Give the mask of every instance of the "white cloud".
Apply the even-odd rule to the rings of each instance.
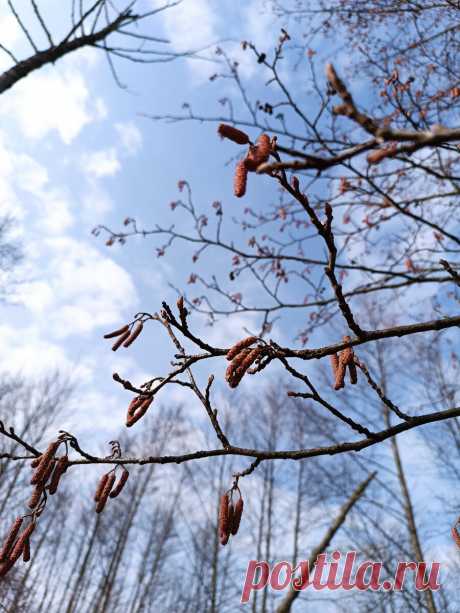
[[[166,52],[172,50],[179,52],[184,52],[199,49],[217,42],[219,37],[220,16],[222,12],[215,9],[211,0],[195,0],[184,2],[161,13],[163,20],[166,36],[171,40],[171,46],[166,48]],[[199,80],[207,80],[210,74],[210,65],[207,61],[193,60],[187,60],[188,65],[194,76]],[[163,0],[151,0],[155,8],[164,5]]]
[[[122,147],[128,155],[133,155],[139,151],[142,146],[142,134],[135,124],[132,122],[120,123],[115,123],[115,128],[119,136]]]
[[[132,310],[137,301],[137,294],[129,274],[112,260],[104,256],[85,241],[79,241],[68,237],[48,238],[43,243],[44,256],[47,261],[47,266],[38,285],[34,282],[25,285],[20,289],[19,298],[36,317],[45,316],[45,308],[50,335],[56,338],[65,338],[69,336],[85,334],[100,326],[110,325],[122,319],[124,309]]]
[[[48,69],[44,68],[19,82],[9,91],[2,95],[2,104],[0,108],[0,114],[16,120],[25,136],[33,140],[40,140],[51,132],[56,131],[64,143],[69,144],[80,132],[85,125],[105,117],[107,112],[101,99],[91,95],[83,75],[74,69],[62,69],[56,65]]]
[[[117,152],[114,147],[88,153],[83,156],[82,163],[82,167],[83,171],[97,178],[101,178],[107,176],[113,176],[120,170],[121,166],[117,156]]]

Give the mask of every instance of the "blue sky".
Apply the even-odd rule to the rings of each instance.
[[[178,198],[177,180],[186,178],[192,186],[196,204],[208,207],[218,198],[227,206],[243,207],[232,195],[232,169],[225,164],[237,151],[217,139],[214,124],[170,124],[148,120],[140,115],[179,112],[185,100],[214,115],[223,86],[208,82],[216,67],[212,61],[180,60],[168,64],[140,65],[119,61],[120,78],[128,87],[126,92],[115,85],[102,52],[86,48],[32,74],[3,95],[0,116],[0,207],[16,216],[16,235],[23,244],[26,258],[18,275],[23,281],[15,290],[14,305],[6,306],[0,329],[2,359],[10,370],[36,375],[57,368],[72,374],[78,384],[78,407],[63,426],[84,435],[90,418],[91,426],[98,425],[98,439],[107,441],[123,422],[128,397],[110,380],[114,370],[139,383],[152,374],[159,375],[167,371],[172,347],[157,327],[150,326],[143,339],[128,351],[113,353],[101,335],[128,320],[139,310],[158,311],[163,299],[176,300],[168,282],[184,288],[191,269],[190,253],[178,248],[171,258],[156,259],[154,240],[131,241],[127,246],[106,248],[102,239],[91,236],[91,229],[100,222],[118,229],[126,216],[134,217],[146,228],[172,219],[168,203]],[[264,39],[274,19],[259,15],[260,3],[222,3],[209,0],[186,0],[181,6],[160,14],[150,26],[155,35],[168,37],[177,51],[203,47],[224,37]],[[21,57],[26,57],[31,51],[5,9],[0,14],[0,36]],[[211,333],[217,345],[238,338],[246,319],[241,317],[229,327],[226,323]],[[51,1],[40,4],[44,15],[62,29],[68,17],[68,10],[51,11]],[[270,193],[263,180],[249,190],[247,201]],[[2,58],[0,68],[8,68],[8,58]],[[237,50],[237,38],[228,47]],[[30,19],[31,32],[39,33]],[[255,69],[248,64],[247,75]],[[208,54],[214,60],[213,46]]]
[[[129,90],[121,90],[112,78],[103,54],[95,50],[82,50],[33,74],[2,96],[0,111],[0,210],[11,212],[17,219],[16,232],[27,256],[19,273],[22,283],[17,287],[13,305],[4,305],[0,333],[0,353],[5,369],[36,375],[58,368],[71,375],[79,385],[73,407],[62,427],[74,433],[90,451],[113,437],[123,423],[130,396],[111,381],[114,370],[136,383],[167,372],[172,346],[158,326],[149,325],[138,343],[114,354],[101,335],[130,320],[136,311],[157,311],[164,299],[173,303],[176,296],[169,283],[184,289],[192,267],[189,250],[179,247],[166,258],[156,258],[154,239],[135,240],[124,246],[105,247],[104,240],[91,235],[92,228],[99,223],[118,229],[126,216],[135,217],[143,227],[170,223],[174,218],[168,204],[179,197],[177,182],[184,178],[192,185],[195,203],[205,210],[218,198],[226,208],[242,209],[247,204],[262,206],[275,197],[266,177],[252,183],[243,204],[232,195],[232,168],[226,164],[237,152],[231,143],[222,143],[216,136],[214,124],[152,122],[141,114],[180,113],[184,100],[210,116],[219,112],[218,99],[227,94],[225,81],[208,82],[216,66],[210,61],[184,60],[154,65],[119,63],[120,77]],[[226,47],[237,54],[254,91],[263,86],[263,76],[249,57],[238,50],[238,40],[249,39],[265,47],[277,37],[280,24],[262,12],[263,1],[185,0],[181,6],[160,14],[151,25],[156,35],[169,37],[178,51],[202,47],[228,37]],[[253,318],[241,315],[208,331],[214,344],[224,346],[241,337],[243,327],[253,325]],[[29,53],[19,31],[0,8],[0,39],[17,50],[21,58]],[[189,439],[190,448],[199,447],[202,408],[193,401],[188,405],[188,414],[199,418],[197,428]],[[44,12],[61,25],[67,17],[67,9],[55,10],[56,2],[43,2]],[[185,400],[181,389],[170,387],[157,401],[171,403]],[[228,269],[228,262],[219,259],[206,264],[218,272]],[[275,329],[273,337],[293,341],[289,328]],[[215,363],[212,370],[223,379],[224,360]],[[337,57],[338,66],[348,63],[348,57]],[[6,58],[1,58],[0,69],[7,68]],[[251,384],[263,385],[262,377]],[[205,324],[196,320],[199,331]]]

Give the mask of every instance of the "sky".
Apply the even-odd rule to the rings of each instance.
[[[0,356],[5,369],[33,377],[57,369],[71,376],[78,389],[63,427],[81,439],[83,447],[93,452],[121,429],[131,394],[119,388],[111,379],[114,371],[136,383],[167,373],[172,353],[170,342],[158,326],[150,324],[132,348],[114,353],[102,335],[131,320],[136,311],[159,311],[163,299],[174,305],[177,295],[170,285],[186,289],[192,265],[189,251],[179,246],[171,257],[157,258],[154,240],[138,238],[123,246],[106,247],[103,237],[93,237],[91,230],[100,223],[119,230],[125,217],[135,217],[143,227],[174,223],[169,203],[179,198],[178,181],[186,179],[192,187],[195,202],[205,209],[217,199],[226,207],[243,207],[232,195],[232,170],[228,163],[236,151],[216,137],[215,124],[160,122],[144,116],[181,113],[185,101],[207,114],[215,115],[219,99],[226,94],[225,82],[212,83],[209,78],[216,70],[214,47],[219,42],[240,59],[244,74],[256,89],[263,84],[263,76],[238,46],[242,38],[263,46],[277,38],[281,23],[263,11],[264,1],[184,0],[183,4],[159,14],[150,25],[155,35],[168,38],[176,51],[205,48],[209,60],[179,59],[171,63],[148,65],[118,62],[119,76],[126,89],[122,89],[115,83],[102,52],[84,49],[34,73],[2,95],[0,109],[0,211],[11,213],[16,218],[15,235],[23,247],[25,259],[17,274],[21,280],[7,304],[3,305],[0,326]],[[197,331],[206,330],[215,346],[225,346],[240,338],[242,328],[254,324],[251,316],[240,315],[209,330],[201,320],[194,319]],[[24,58],[30,51],[23,36],[4,8],[0,8],[0,39]],[[182,390],[170,386],[158,402],[187,402],[187,413],[199,422],[204,419],[202,407],[185,399]],[[67,23],[68,13],[64,4],[56,11],[56,3],[48,0],[40,5],[59,30]],[[245,203],[262,202],[273,195],[264,178],[250,186]],[[280,341],[293,341],[287,329],[274,329],[273,337]],[[218,259],[210,264],[218,272],[228,268],[228,262]],[[215,371],[223,379],[225,364],[223,360],[216,362]],[[8,67],[8,58],[0,56],[0,71]],[[347,64],[348,58],[338,57],[339,66]],[[262,378],[250,382],[257,387],[263,385]],[[29,15],[32,32],[39,32]],[[221,392],[217,399],[226,402]]]
[[[208,80],[215,71],[214,44],[226,37],[229,50],[237,50],[241,37],[260,41],[278,27],[271,16],[260,14],[261,3],[222,3],[211,0],[186,0],[182,5],[158,14],[150,23],[153,35],[170,39],[174,51],[207,48],[207,60],[177,60],[172,63],[148,65],[118,62],[119,77],[127,89],[117,87],[103,54],[95,49],[82,49],[28,76],[3,95],[0,111],[0,210],[11,213],[16,221],[14,232],[26,255],[17,276],[21,281],[3,309],[0,338],[3,363],[12,371],[30,375],[44,374],[55,368],[69,374],[77,384],[77,405],[64,426],[76,434],[85,434],[90,416],[92,433],[97,425],[101,440],[109,440],[123,422],[127,403],[132,396],[114,384],[111,373],[116,372],[138,384],[150,376],[167,373],[172,347],[158,327],[151,325],[130,349],[113,353],[102,335],[130,320],[137,311],[158,311],[164,299],[174,303],[178,295],[168,284],[185,287],[192,265],[175,267],[175,257],[192,257],[178,249],[172,258],[157,258],[154,240],[135,240],[124,246],[105,247],[105,238],[92,236],[93,227],[101,223],[118,230],[127,216],[136,218],[144,228],[171,220],[169,203],[179,197],[178,180],[188,179],[198,205],[222,199],[225,206],[242,206],[232,195],[232,171],[226,164],[235,151],[218,140],[213,124],[154,122],[144,116],[182,112],[182,102],[198,103],[203,112],[215,112],[217,99],[222,92]],[[0,9],[0,38],[22,59],[32,51],[6,8]],[[239,330],[250,321],[241,316],[229,326],[225,322],[211,333],[213,342],[220,346],[238,338]],[[54,31],[61,31],[68,22],[68,8],[56,12],[48,0],[39,5]],[[42,46],[41,31],[26,10],[22,16]],[[170,390],[167,401],[183,400],[183,393]],[[9,68],[8,57],[0,56],[0,69]]]

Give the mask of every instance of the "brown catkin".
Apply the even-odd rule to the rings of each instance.
[[[96,513],[101,513],[104,508],[115,481],[115,473],[110,473],[107,480],[103,490],[102,491],[96,505]]]
[[[54,495],[57,490],[60,480],[62,476],[66,471],[68,467],[68,456],[64,455],[58,460],[53,472],[49,486],[48,491],[50,495]]]
[[[116,498],[121,492],[123,488],[126,483],[129,476],[129,473],[126,468],[123,467],[123,471],[119,479],[117,484],[114,488],[109,494],[110,498]]]
[[[145,414],[152,403],[154,398],[153,396],[152,396],[145,399],[137,408],[135,412],[131,415],[128,414],[126,422],[126,427],[130,427],[136,423]]]
[[[112,347],[112,351],[115,351],[129,338],[130,334],[129,330],[128,330],[119,337]]]
[[[265,132],[258,137],[257,142],[257,155],[260,165],[268,160],[271,149],[271,145],[269,136]]]
[[[9,559],[2,563],[0,563],[0,577],[2,577],[11,569],[13,565]]]
[[[347,348],[343,349],[340,355],[340,360],[346,365],[348,365],[353,362],[354,356],[353,350],[352,347],[345,347]],[[343,342],[348,344],[351,340],[350,336],[344,336],[343,338]]]
[[[229,497],[227,493],[226,493],[221,496],[220,502],[219,515],[219,534],[222,540],[227,537],[226,542],[221,544],[226,544],[230,532],[229,527]]]
[[[246,194],[247,176],[248,171],[244,162],[245,161],[241,161],[236,164],[234,179],[234,195],[239,198],[243,197]]]
[[[32,485],[36,485],[42,481],[49,467],[52,462],[53,458],[59,447],[61,441],[55,441],[50,444],[45,452],[42,454],[40,462],[36,468],[32,476],[30,483]]]
[[[223,138],[227,138],[238,144],[244,145],[249,143],[249,139],[248,135],[244,132],[230,125],[226,124],[220,124],[218,128],[218,134]]]
[[[231,528],[233,523],[234,515],[234,506],[230,498],[229,497],[228,514],[228,531],[230,535],[231,533]]]
[[[129,330],[129,326],[127,325],[126,325],[121,328],[110,333],[105,334],[104,337],[106,339],[110,339],[119,336],[123,334]]]
[[[241,350],[249,347],[257,341],[257,336],[251,336],[237,342],[237,343],[230,348],[226,355],[226,359],[230,361],[237,355],[241,352]]]
[[[138,397],[133,398],[130,403],[128,407],[127,413],[128,417],[132,417],[134,414],[136,410],[144,400],[144,397],[140,396],[136,396]]]
[[[338,390],[344,387],[344,382],[346,370],[346,366],[340,358],[339,361],[338,367],[336,372],[336,376],[334,388],[336,390]]]
[[[236,535],[239,529],[240,524],[243,511],[244,502],[241,496],[237,502],[236,502],[234,510],[233,518],[231,526],[231,534]]]
[[[9,557],[11,562],[13,566],[19,558],[23,552],[26,541],[28,541],[31,535],[35,528],[35,523],[31,522],[23,531],[19,536],[17,540]]]
[[[139,322],[133,330],[128,338],[123,344],[124,347],[129,347],[136,339],[139,336],[143,329],[143,322]]]
[[[9,531],[5,539],[4,543],[0,552],[0,562],[3,562],[7,559],[14,542],[21,527],[23,521],[23,517],[17,517]]]
[[[232,378],[228,381],[231,388],[237,387],[244,375],[250,367],[259,356],[262,352],[262,347],[257,347],[249,351],[234,372]]]
[[[243,349],[234,358],[227,368],[225,378],[227,382],[230,382],[234,377],[237,370],[243,361],[249,354],[251,351],[251,349]]]
[[[31,465],[32,468],[37,468],[41,460],[42,456],[41,455],[32,460]]]
[[[353,361],[348,364],[348,365],[350,381],[351,384],[356,384],[357,382],[357,370],[354,362]]]
[[[44,489],[43,485],[40,484],[35,487],[31,497],[30,498],[27,504],[27,505],[30,509],[34,509],[38,504],[42,496]]]
[[[28,537],[24,542],[23,553],[23,562],[27,563],[28,562],[30,561],[30,541]]]
[[[333,354],[330,356],[330,360],[334,378],[336,378],[337,371],[339,364],[339,358],[337,354]]]
[[[109,473],[107,473],[101,476],[94,498],[94,502],[98,502],[104,489],[109,477]]]

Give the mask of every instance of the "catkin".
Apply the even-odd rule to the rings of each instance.
[[[245,161],[241,161],[236,164],[234,178],[234,193],[236,197],[240,198],[244,196],[246,192],[247,179],[247,175],[248,171],[244,162]]]
[[[222,138],[226,138],[238,144],[244,145],[249,143],[249,139],[248,135],[244,132],[230,125],[226,124],[220,124],[218,128],[218,133]]]
[[[123,467],[123,471],[119,479],[117,484],[114,488],[109,494],[110,498],[115,498],[119,495],[123,488],[129,476],[129,473],[126,468]]]
[[[237,342],[237,343],[230,348],[226,355],[226,359],[230,361],[237,355],[241,352],[241,350],[249,347],[257,341],[257,336],[251,336]]]
[[[257,156],[259,160],[259,164],[266,162],[268,160],[271,149],[271,145],[269,136],[265,133],[262,133],[257,140]]]
[[[243,349],[234,358],[227,368],[225,377],[226,381],[230,383],[233,379],[237,370],[243,361],[250,353],[252,349]]]
[[[139,336],[143,329],[143,324],[140,320],[137,325],[133,330],[130,335],[127,339],[123,344],[124,347],[129,347],[136,339]]]
[[[128,407],[127,413],[128,417],[132,417],[134,414],[136,410],[144,400],[144,397],[140,396],[136,396],[138,397],[133,398],[130,403]]]
[[[231,527],[231,534],[236,535],[239,529],[240,524],[243,511],[244,502],[241,496],[235,504],[234,510]]]
[[[123,334],[129,330],[129,326],[127,325],[126,325],[121,328],[110,333],[105,334],[104,337],[106,339],[110,339],[119,336]]]
[[[115,351],[129,338],[130,334],[129,330],[122,334],[114,344],[112,347],[112,351]]]
[[[109,473],[107,473],[101,476],[94,498],[94,502],[98,502],[104,489],[109,477]]]
[[[23,521],[23,517],[17,517],[6,537],[4,543],[0,552],[0,562],[3,562],[7,559],[14,542],[21,527]]]
[[[330,360],[334,378],[336,378],[338,366],[339,366],[339,358],[337,354],[333,354],[330,356]]]
[[[270,137],[264,133],[258,137],[256,145],[250,146],[247,154],[244,163],[248,171],[256,171],[259,166],[268,160],[271,149]]]
[[[357,382],[357,370],[354,361],[351,361],[348,365],[350,381],[351,384],[356,384]]]
[[[115,481],[115,474],[111,472],[108,476],[105,486],[101,493],[96,505],[96,513],[101,513],[104,508]]]
[[[133,425],[145,414],[152,403],[154,398],[153,396],[152,396],[145,399],[130,416],[129,413],[126,422],[126,427],[130,427]]]
[[[53,457],[57,451],[61,441],[55,441],[49,445],[46,451],[42,454],[40,462],[36,468],[32,476],[30,483],[32,485],[36,485],[43,481],[45,475],[51,463],[52,463]]]
[[[58,461],[54,469],[48,489],[49,495],[54,495],[57,490],[60,480],[62,476],[66,471],[68,467],[68,456],[64,454]]]
[[[219,533],[221,540],[227,538],[226,542],[221,544],[225,544],[228,542],[229,532],[229,517],[228,513],[229,503],[229,497],[227,493],[226,493],[221,496],[220,502],[219,517]]]
[[[337,369],[336,374],[334,389],[338,390],[344,387],[344,381],[346,370],[346,365],[339,357],[339,361]]]
[[[248,354],[244,356],[244,358],[236,370],[234,370],[233,375],[229,380],[229,384],[231,388],[237,387],[240,382],[242,378],[249,368],[259,356],[262,352],[262,347],[257,347],[251,350],[250,350]],[[235,363],[236,357],[234,361]]]
[[[41,455],[32,460],[31,465],[32,468],[37,468],[41,460],[42,456]]]
[[[23,553],[23,562],[27,563],[28,562],[30,561],[30,541],[28,537],[24,542]]]
[[[23,552],[26,541],[28,541],[31,535],[35,528],[35,523],[31,522],[23,531],[19,536],[18,540],[16,542],[9,557],[11,563],[13,566],[19,558]]]
[[[30,498],[27,504],[27,505],[30,509],[34,509],[38,504],[40,500],[43,493],[44,489],[43,485],[40,484],[35,487],[31,497]]]

